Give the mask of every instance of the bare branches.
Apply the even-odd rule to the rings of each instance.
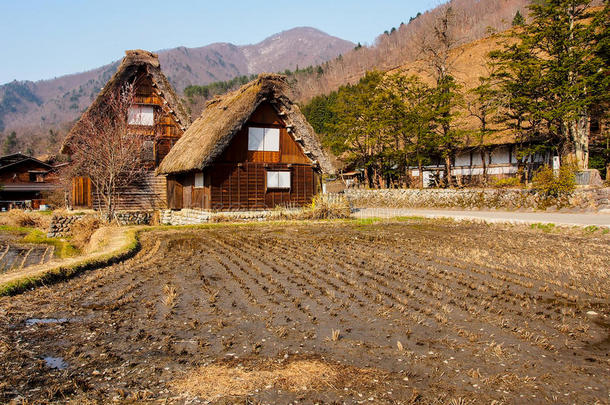
[[[127,84],[111,92],[99,109],[94,112],[88,112],[81,120],[81,129],[69,142],[72,162],[69,176],[84,176],[90,178],[96,193],[104,204],[95,208],[103,210],[109,220],[113,219],[122,190],[141,179],[142,175],[146,170],[143,152],[145,142],[150,136],[141,131],[133,130],[128,120],[133,119],[133,110],[135,93],[134,84]]]

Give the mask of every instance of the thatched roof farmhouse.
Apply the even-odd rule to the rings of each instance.
[[[309,203],[312,197],[321,187],[321,172],[333,172],[333,168],[316,137],[313,129],[308,123],[298,107],[289,98],[289,86],[284,76],[273,74],[261,74],[258,78],[234,91],[209,101],[201,116],[192,124],[164,159],[156,173],[168,175],[168,201],[170,208],[254,209],[270,208],[279,204],[303,205]]]

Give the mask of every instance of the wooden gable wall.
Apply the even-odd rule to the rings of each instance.
[[[249,162],[311,164],[313,163],[303,152],[301,145],[299,145],[288,131],[284,122],[272,106],[268,103],[262,103],[255,111],[241,129],[234,137],[226,149],[217,162],[222,163],[242,163]],[[280,148],[279,152],[248,151],[248,129],[250,126],[257,127],[276,128],[280,128]]]

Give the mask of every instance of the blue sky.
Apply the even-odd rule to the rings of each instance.
[[[124,50],[137,48],[157,50],[179,46],[196,47],[215,42],[231,42],[239,45],[255,43],[277,32],[299,26],[312,26],[333,35],[355,42],[372,43],[377,35],[416,14],[434,6],[439,0],[333,0],[269,1],[207,1],[107,0],[99,1],[75,0],[0,0],[0,53],[3,57],[0,63],[0,83],[16,80],[32,80],[45,79],[91,69],[121,58]]]

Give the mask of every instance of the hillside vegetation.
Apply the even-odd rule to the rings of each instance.
[[[523,180],[531,179],[533,167],[528,158],[531,154],[544,152],[560,156],[565,163],[586,169],[591,155],[592,166],[603,170],[610,161],[606,127],[609,82],[607,49],[610,7],[591,7],[590,1],[556,0],[529,6],[530,18],[526,21],[520,12],[515,13],[511,30],[459,46],[462,21],[452,2],[436,10],[429,36],[419,44],[420,59],[386,71],[371,70],[355,84],[347,84],[328,94],[315,97],[303,106],[304,112],[326,145],[345,162],[363,169],[370,187],[410,182],[406,168],[442,163],[445,173],[451,173],[452,160],[464,146],[480,152],[484,184],[487,178],[485,156],[493,144],[517,143],[516,155]],[[446,175],[442,182],[451,185],[453,177]]]

